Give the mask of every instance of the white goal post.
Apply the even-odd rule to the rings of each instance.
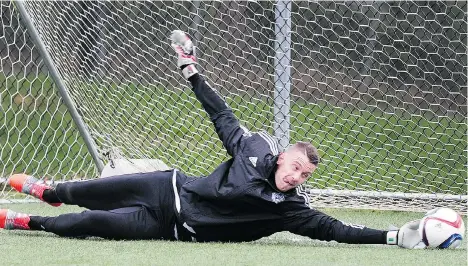
[[[282,147],[300,140],[310,141],[318,148],[323,161],[308,183],[312,206],[425,211],[434,207],[444,206],[467,212],[467,38],[467,2],[463,1],[278,1],[53,1],[45,3],[40,1],[0,2],[1,31],[0,36],[0,110],[4,115],[0,120],[0,177],[4,182],[11,173],[27,172],[54,182],[98,177],[109,160],[109,154],[116,151],[129,160],[149,161],[156,159],[189,175],[204,176],[228,158],[209,121],[177,69],[168,39],[171,30],[182,29],[192,36],[196,45],[200,71],[225,99],[245,127],[253,131],[267,130],[276,137]],[[10,202],[19,197],[2,181],[1,200]]]

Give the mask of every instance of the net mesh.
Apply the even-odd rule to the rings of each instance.
[[[4,184],[7,177],[13,173],[26,172],[42,177],[46,176],[50,179],[65,176],[70,178],[89,177],[96,176],[96,171],[80,136],[77,132],[71,118],[61,100],[37,49],[31,41],[29,35],[12,3],[7,1],[0,1],[0,153],[0,199],[9,199],[16,196]]]
[[[324,160],[308,183],[314,206],[425,210],[439,205],[466,211],[466,131],[467,61],[466,44],[467,2],[436,2],[414,1],[376,2],[291,2],[291,44],[290,143],[305,139],[317,146]],[[168,38],[171,31],[178,28],[187,31],[196,43],[200,71],[225,99],[245,127],[253,131],[266,130],[273,134],[275,97],[275,2],[209,2],[205,1],[183,2],[48,2],[25,1],[24,5],[92,136],[101,155],[116,149],[127,158],[158,158],[190,175],[202,176],[210,173],[220,163],[228,158],[208,119],[178,71]],[[31,152],[23,153],[25,146],[19,139],[6,138],[8,144],[1,150],[4,175],[24,170],[43,171],[48,176],[61,179],[77,173],[83,178],[94,178],[96,173],[87,156],[78,152],[80,160],[74,160],[75,154],[54,155],[59,164],[68,161],[75,163],[66,170],[49,168],[49,157],[40,147],[46,145],[60,145],[60,150],[85,150],[64,109],[42,111],[35,105],[27,111],[23,104],[9,115],[13,121],[28,121],[25,116],[52,131],[51,137],[30,145]],[[2,19],[9,18],[16,23],[4,24],[0,41],[21,56],[15,57],[9,52],[2,52],[2,73],[6,79],[25,80],[27,75],[43,78],[24,87],[30,94],[56,95],[55,88],[17,16],[11,2],[2,2]],[[5,85],[2,89],[2,106],[7,106],[21,89]],[[3,122],[1,130],[9,132],[23,128],[18,124]],[[31,123],[23,129],[37,136],[39,127]],[[37,162],[37,167],[17,167],[17,160],[27,165],[32,161]],[[14,159],[8,147],[16,145],[20,151],[14,151],[21,159]],[[15,65],[20,71],[6,71],[4,64]],[[48,116],[59,123],[46,123]],[[26,54],[32,55],[31,59],[22,58]]]

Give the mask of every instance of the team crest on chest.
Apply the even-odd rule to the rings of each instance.
[[[272,201],[277,204],[284,201],[285,199],[285,198],[284,194],[280,193],[273,192],[272,195]]]
[[[256,167],[257,162],[258,158],[259,157],[249,157],[249,159],[253,166]]]

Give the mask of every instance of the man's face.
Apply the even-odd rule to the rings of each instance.
[[[302,184],[306,181],[316,168],[314,164],[310,163],[306,154],[298,150],[293,149],[280,154],[277,162],[278,166],[275,175],[275,182],[276,186],[280,191],[285,192],[294,188]]]

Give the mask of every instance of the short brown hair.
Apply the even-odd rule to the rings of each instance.
[[[319,164],[320,160],[320,159],[317,148],[310,144],[312,143],[299,141],[300,142],[297,142],[290,147],[290,149],[297,149],[303,152],[307,155],[308,158],[310,163],[314,164],[316,166]]]

